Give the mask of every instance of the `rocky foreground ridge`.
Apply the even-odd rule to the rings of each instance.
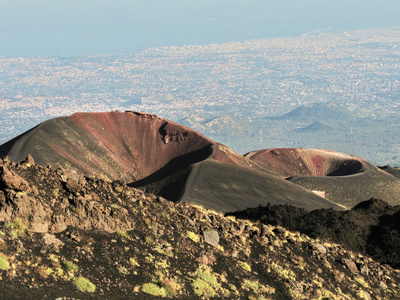
[[[342,245],[310,237],[297,231],[290,231],[284,227],[238,219],[232,216],[225,217],[220,213],[184,203],[175,203],[128,186],[121,180],[113,181],[82,175],[72,170],[35,165],[31,156],[19,164],[0,159],[0,287],[2,299],[146,299],[168,298],[189,299],[227,298],[232,299],[398,299],[400,295],[400,271],[388,265],[383,265],[364,255],[350,251]]]

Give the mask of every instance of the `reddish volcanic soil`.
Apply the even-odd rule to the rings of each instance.
[[[123,179],[128,182],[144,178],[159,169],[175,157],[192,152],[213,144],[213,142],[195,131],[172,122],[149,114],[129,112],[109,112],[107,113],[78,113],[68,117],[57,118],[44,122],[30,131],[4,145],[0,149],[0,154],[4,156],[4,151],[14,161],[21,161],[30,153],[38,164],[45,165],[50,164],[56,167],[60,166],[65,167],[71,166],[89,175],[95,173],[104,175],[112,179]]]
[[[211,157],[217,160],[233,164],[257,169],[252,162],[226,147],[216,143],[193,130],[168,120],[150,114],[133,112],[108,112],[106,113],[77,113],[67,117],[56,118],[45,122],[0,147],[0,156],[8,155],[12,161],[21,161],[26,158],[27,154],[31,154],[37,163],[43,165],[61,166],[65,168],[72,167],[88,175],[95,173],[116,180],[121,178],[127,182],[143,179],[164,166],[173,159],[196,151],[196,157],[191,158],[191,163]]]

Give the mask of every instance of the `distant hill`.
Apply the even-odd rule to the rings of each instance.
[[[328,131],[334,129],[334,127],[324,122],[320,121],[316,121],[311,124],[307,126],[300,128],[296,129],[296,131],[301,132],[319,132]]]
[[[189,116],[178,120],[177,123],[191,128],[203,132],[207,132],[208,135],[228,135],[233,133],[242,132],[246,126],[240,122],[229,116],[222,116],[211,118],[203,118],[196,115],[191,115]]]
[[[200,130],[204,130],[205,126],[204,128],[205,119],[204,118],[194,114],[178,120],[177,123],[190,128],[200,131]]]
[[[332,102],[326,103],[314,103],[300,106],[293,110],[275,119],[288,120],[302,122],[319,122],[331,120],[354,120],[357,118],[354,114]]]

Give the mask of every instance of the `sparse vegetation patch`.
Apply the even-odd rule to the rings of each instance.
[[[15,218],[13,221],[6,223],[5,227],[11,230],[11,232],[10,232],[13,237],[17,237],[23,235],[25,235],[27,228],[26,224],[25,223],[22,219],[18,218]]]
[[[158,296],[165,297],[167,296],[167,292],[164,287],[161,287],[153,283],[147,283],[142,286],[142,291],[148,294],[150,294],[154,296]]]
[[[71,272],[72,273],[76,272],[78,269],[78,267],[74,262],[66,260],[66,261],[63,262],[63,264],[67,272]]]
[[[85,292],[94,293],[96,289],[96,286],[87,279],[83,277],[77,277],[74,281],[74,283],[78,290],[82,291],[80,292]]]
[[[2,270],[6,270],[10,268],[10,264],[7,257],[4,254],[0,253],[0,269]]]
[[[186,233],[188,238],[189,238],[195,242],[199,242],[200,238],[199,235],[191,231],[187,231],[187,233]]]
[[[0,217],[11,213],[13,219],[0,222],[0,283],[1,297],[7,299],[22,298],[43,299],[55,291],[63,297],[77,299],[90,297],[96,299],[142,299],[153,298],[194,299],[220,298],[231,299],[396,299],[400,293],[400,272],[387,265],[381,264],[356,252],[350,252],[340,244],[326,243],[297,232],[292,232],[284,227],[250,221],[242,221],[233,217],[228,218],[200,207],[195,207],[182,203],[172,203],[150,194],[126,187],[131,193],[116,194],[113,183],[88,176],[75,181],[75,193],[61,192],[56,201],[52,194],[53,189],[69,179],[65,170],[37,166],[23,169],[23,164],[10,164],[6,166],[34,186],[40,187],[40,193],[35,198],[0,189]],[[218,247],[206,241],[203,233],[207,230],[218,233]],[[81,216],[70,210],[72,206],[86,212]],[[119,203],[119,209],[110,207],[110,203]],[[98,199],[93,199],[92,194],[98,195]],[[43,226],[43,219],[48,223]]]

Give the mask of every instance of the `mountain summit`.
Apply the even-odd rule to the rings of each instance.
[[[89,176],[95,174],[106,179],[125,181],[128,185],[159,195],[175,202],[185,202],[199,205],[222,212],[236,211],[267,204],[289,204],[309,210],[320,208],[332,208],[339,210],[352,207],[362,201],[372,198],[382,199],[393,205],[400,204],[400,200],[396,196],[400,191],[400,179],[370,164],[362,159],[331,151],[312,149],[271,149],[254,151],[243,156],[189,128],[151,114],[127,111],[128,112],[79,113],[66,117],[55,118],[40,124],[27,132],[0,146],[0,155],[16,162],[21,162],[29,153],[38,164],[64,168]],[[329,104],[323,104],[324,109],[337,109]]]
[[[29,153],[39,165],[50,165],[74,170],[89,175],[96,174],[113,180],[122,179],[130,185],[157,194],[175,202],[180,201],[196,204],[223,212],[234,211],[260,205],[285,203],[301,207],[309,210],[317,208],[332,208],[340,210],[342,207],[276,175],[269,169],[237,153],[225,146],[215,142],[186,127],[153,115],[134,112],[111,112],[107,113],[81,113],[66,117],[52,119],[41,124],[0,147],[0,156],[8,156],[12,161],[21,162]]]
[[[150,114],[134,112],[109,112],[107,113],[77,113],[67,117],[60,117],[44,122],[0,147],[0,156],[9,156],[12,161],[21,161],[29,154],[33,156],[36,162],[41,165],[51,165],[55,167],[69,167],[87,175],[98,174],[114,180],[121,179],[127,182],[138,180],[148,176],[162,167],[175,157],[198,150],[213,143],[213,142],[200,134],[190,129]]]

